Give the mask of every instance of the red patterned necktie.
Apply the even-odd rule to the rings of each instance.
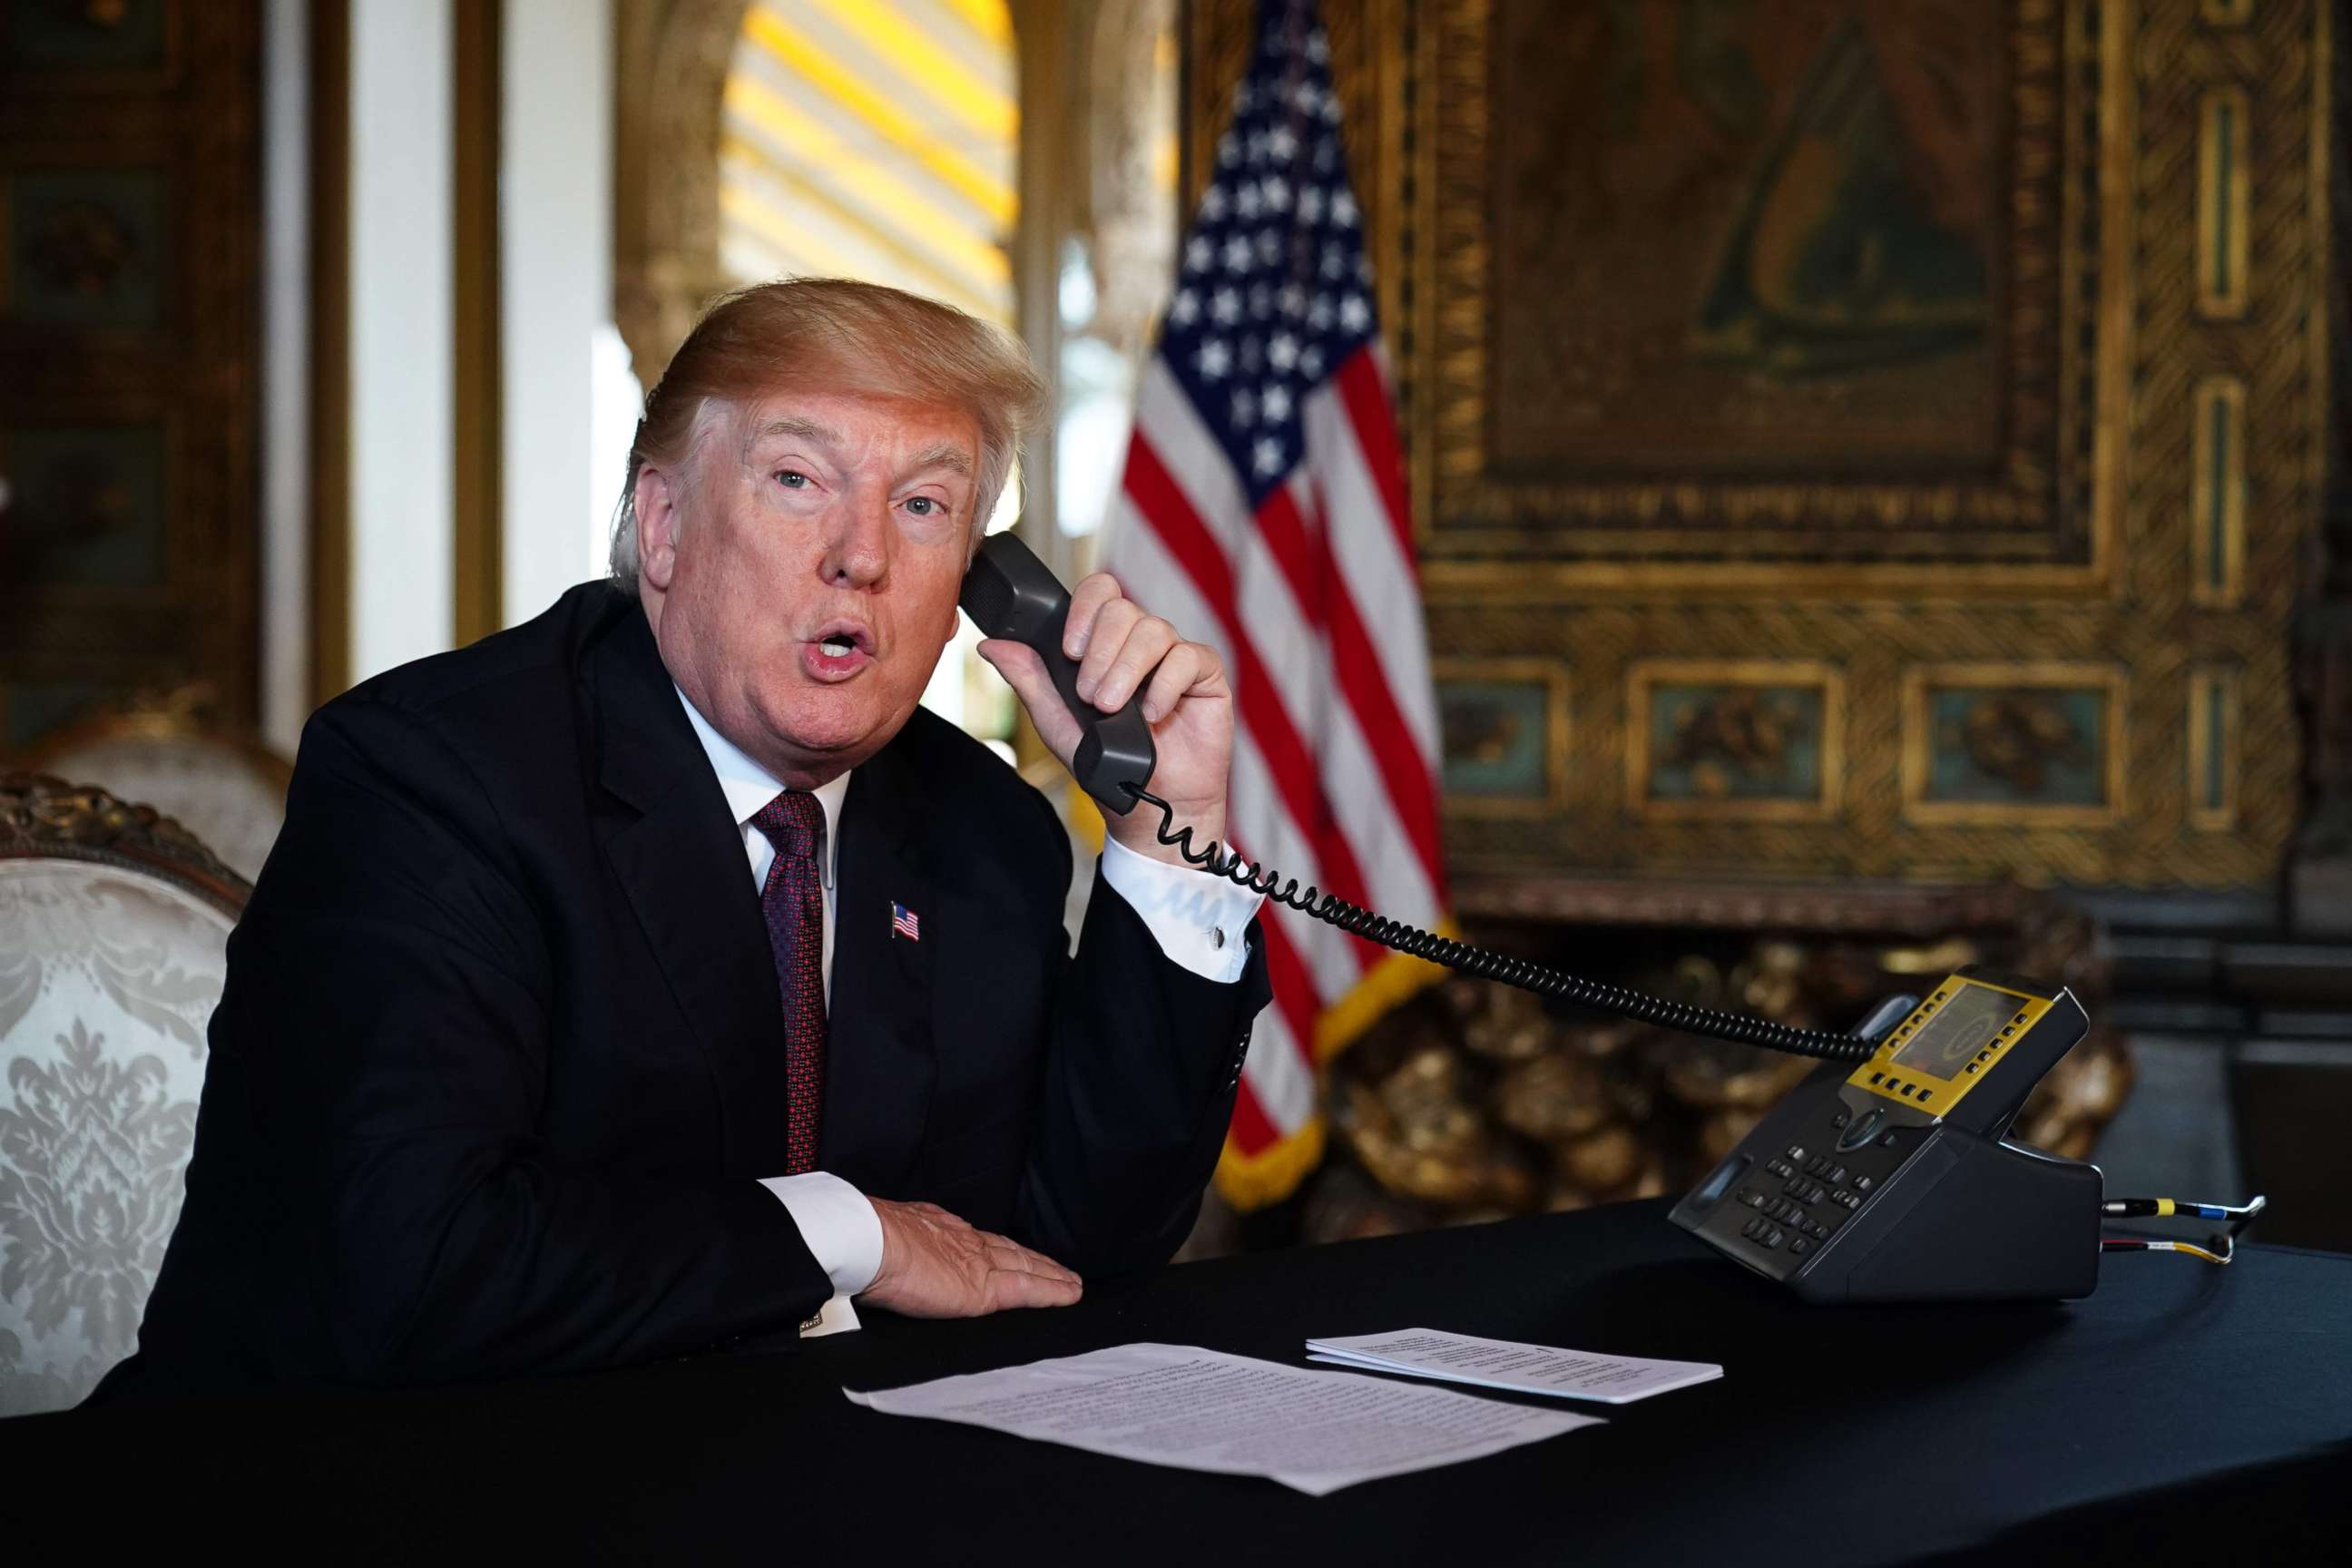
[[[817,798],[805,791],[788,791],[778,795],[750,819],[775,848],[761,895],[784,1016],[788,1081],[788,1175],[814,1170],[818,1153],[827,1032],[823,968],[823,892],[819,858],[824,850],[824,820]]]

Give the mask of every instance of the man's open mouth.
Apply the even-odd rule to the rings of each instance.
[[[875,638],[868,628],[857,622],[836,622],[822,626],[814,640],[818,647],[828,656],[837,658],[846,657],[854,652],[872,656],[875,652]]]
[[[803,660],[805,668],[812,677],[823,680],[847,679],[874,660],[877,641],[869,628],[857,622],[836,622],[820,627],[816,636],[809,641]]]

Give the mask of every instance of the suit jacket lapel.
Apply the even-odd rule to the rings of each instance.
[[[914,1173],[937,1070],[931,1017],[932,964],[940,910],[934,879],[922,862],[923,802],[891,746],[854,772],[842,809],[836,873],[834,956],[821,1166],[867,1193],[886,1197],[902,1194]],[[911,940],[893,931],[892,904],[903,904],[918,917],[919,936]]]
[[[641,610],[630,604],[614,628],[588,651],[586,674],[596,711],[599,779],[606,790],[640,814],[604,837],[604,850],[711,1072],[722,1126],[725,1167],[730,1174],[757,1178],[783,1172],[788,1084],[773,961],[741,845],[724,796],[685,715]]]

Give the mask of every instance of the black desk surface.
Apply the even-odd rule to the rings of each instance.
[[[42,1416],[0,1422],[0,1515],[58,1521],[84,1550],[151,1534],[374,1558],[523,1545],[553,1558],[795,1561],[1539,1562],[1883,1563],[1997,1552],[2012,1561],[2170,1561],[2352,1542],[2352,1258],[2253,1247],[2225,1270],[2167,1254],[2110,1255],[2096,1295],[2080,1303],[2021,1308],[1811,1309],[1713,1256],[1667,1224],[1664,1204],[1641,1205],[1190,1266],[1062,1310],[926,1324],[869,1313],[864,1332],[769,1351],[501,1387],[278,1394],[223,1407]],[[882,1387],[1140,1340],[1191,1343],[1299,1364],[1305,1338],[1411,1326],[1724,1364],[1724,1380],[1605,1413],[1609,1422],[1499,1456],[1310,1499],[1265,1481],[1162,1469],[938,1422],[886,1416],[849,1405],[839,1389]]]

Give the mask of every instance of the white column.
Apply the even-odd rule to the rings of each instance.
[[[508,625],[539,614],[567,588],[604,572],[604,543],[637,414],[635,388],[612,322],[613,0],[507,0],[501,51],[503,78],[500,171],[503,613]]]
[[[352,678],[356,681],[401,663],[449,647],[453,638],[453,195],[451,0],[352,0],[350,45],[351,176],[350,187]]]

